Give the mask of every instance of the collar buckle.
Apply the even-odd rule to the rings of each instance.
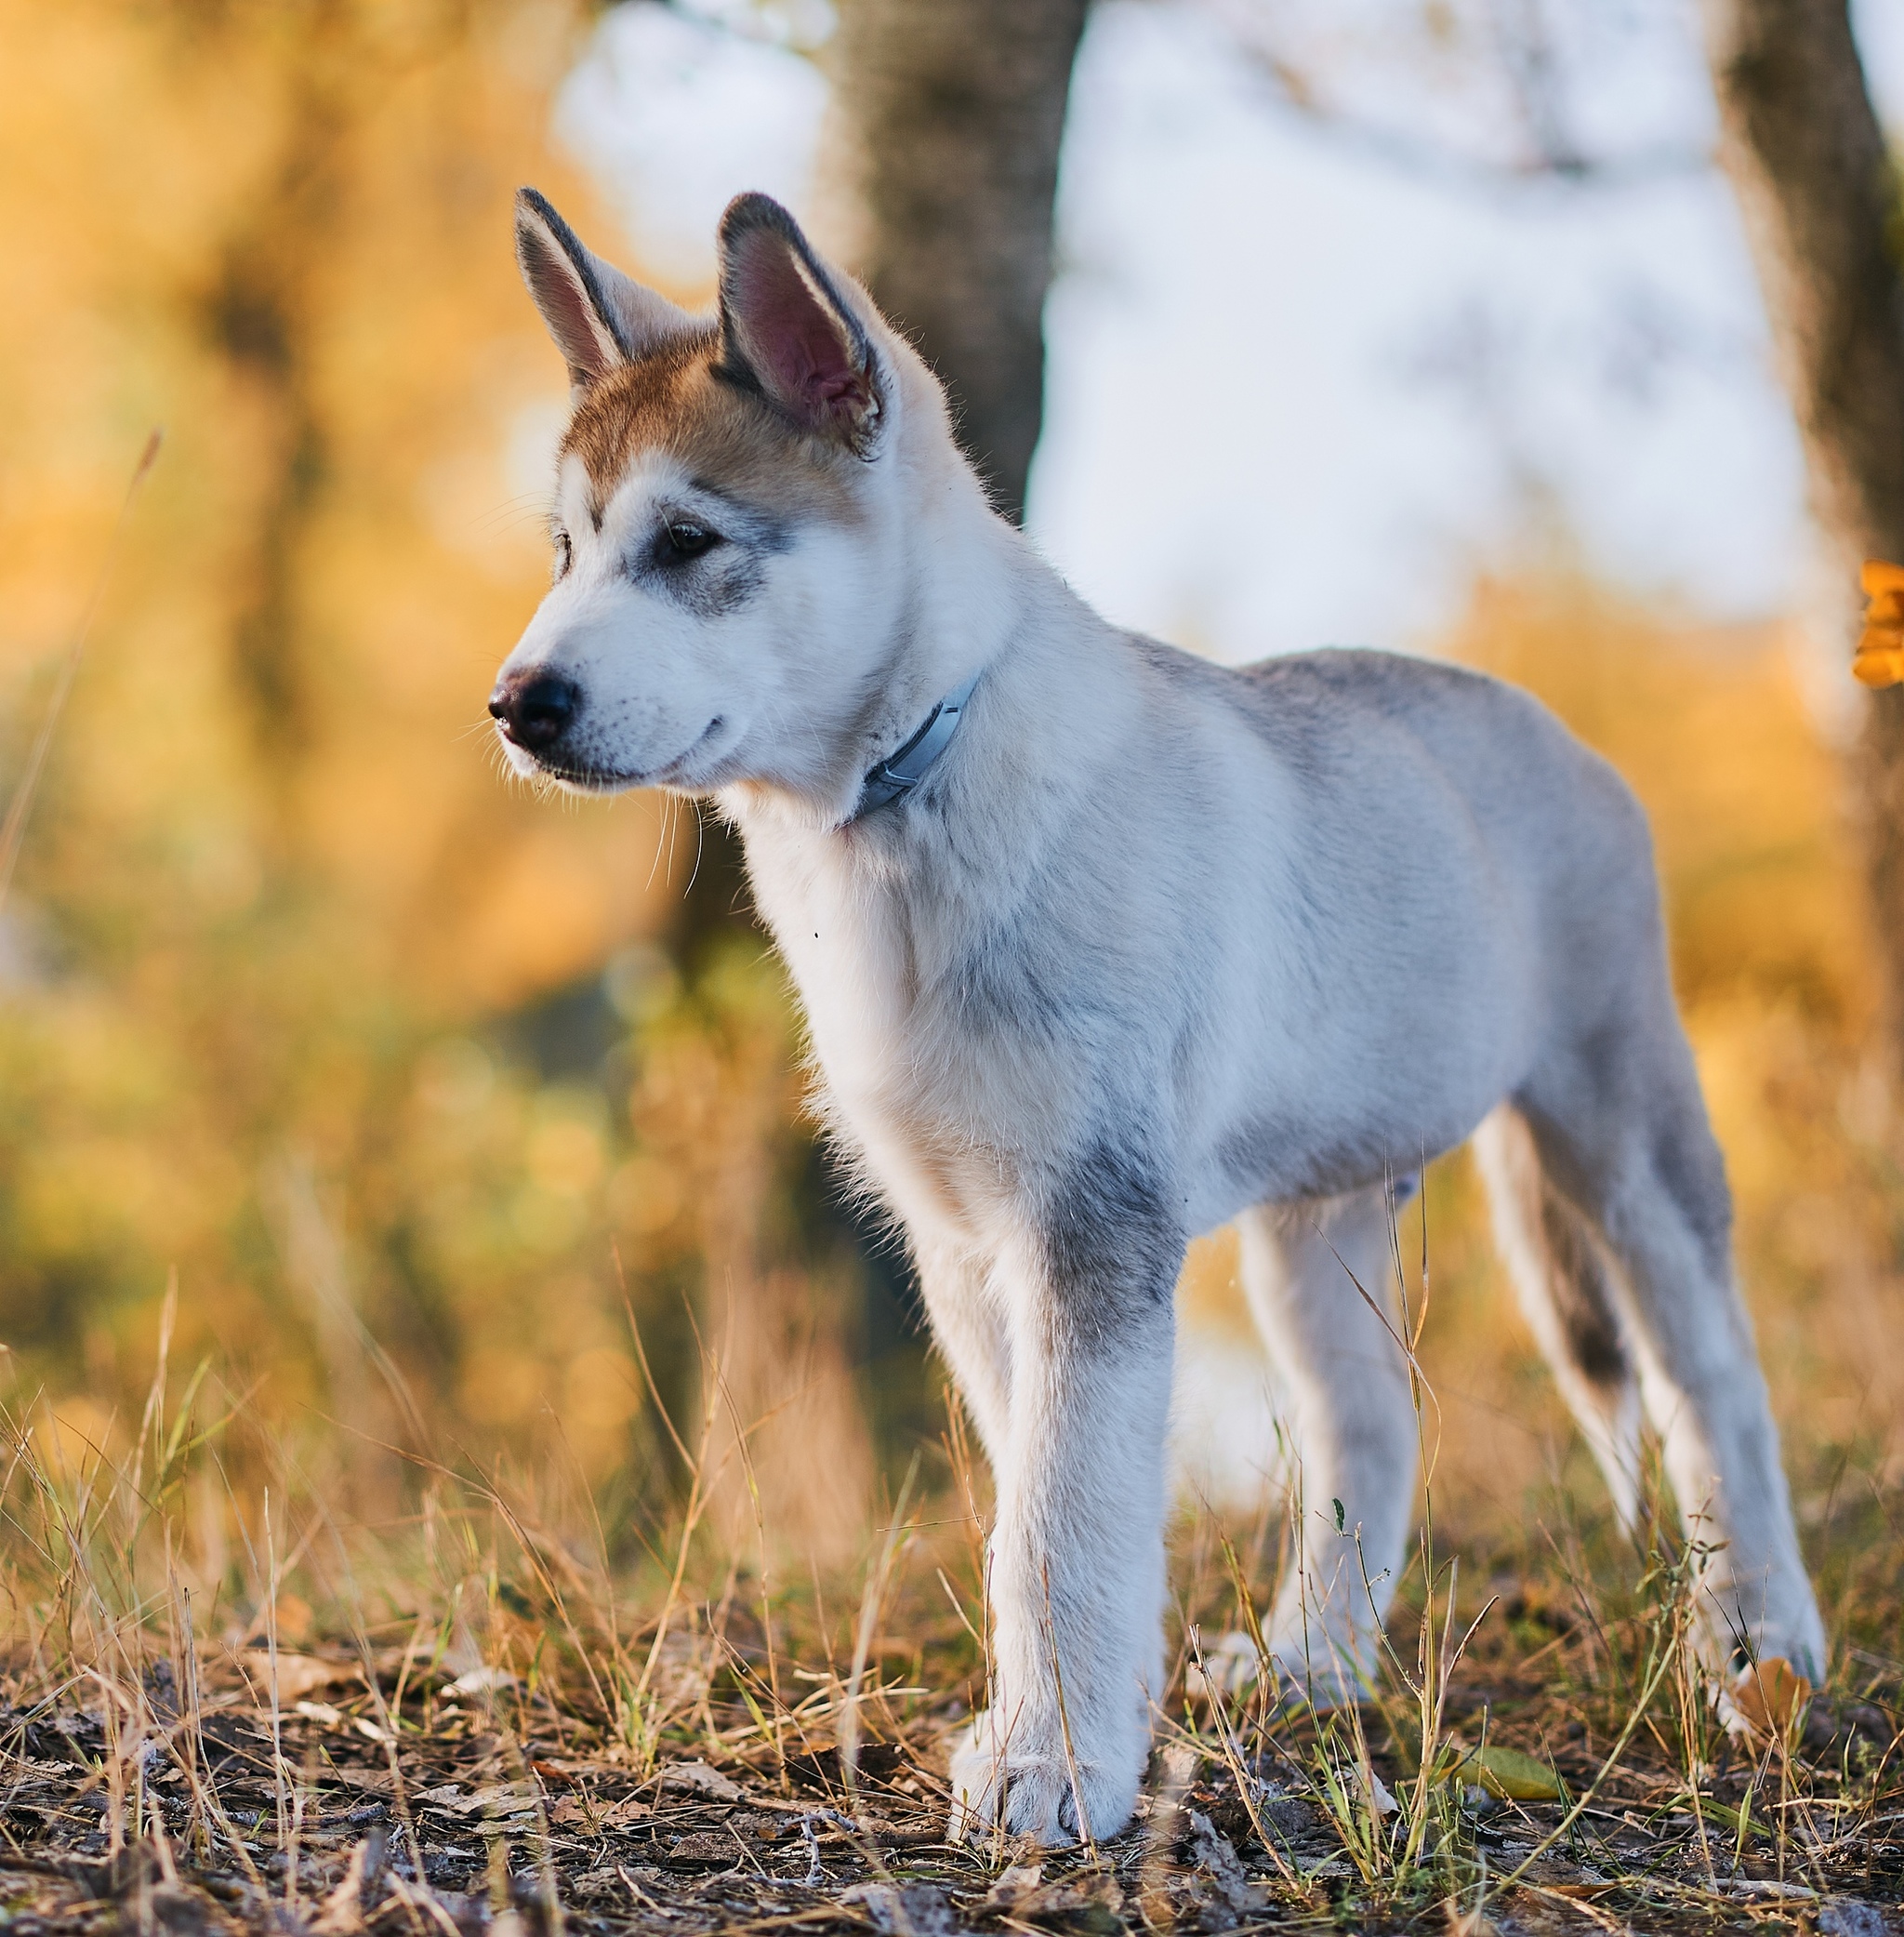
[[[920,783],[952,740],[980,675],[975,675],[937,705],[919,728],[895,752],[873,767],[864,778],[860,796],[848,825],[902,798]]]

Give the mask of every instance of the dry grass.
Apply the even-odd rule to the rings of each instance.
[[[1736,1739],[1721,1729],[1687,1638],[1700,1557],[1661,1535],[1636,1554],[1556,1493],[1509,1578],[1502,1555],[1443,1555],[1426,1516],[1380,1689],[1361,1706],[1318,1717],[1271,1702],[1231,1641],[1224,1672],[1204,1671],[1204,1637],[1253,1635],[1289,1533],[1274,1510],[1232,1528],[1199,1511],[1179,1527],[1177,1658],[1139,1821],[1105,1845],[1060,1854],[946,1843],[941,1736],[976,1692],[982,1498],[955,1420],[932,1472],[917,1461],[858,1569],[787,1579],[765,1525],[737,1552],[708,1515],[730,1460],[758,1499],[717,1359],[705,1363],[703,1416],[668,1430],[680,1489],[631,1561],[615,1558],[584,1491],[411,1449],[404,1516],[373,1533],[301,1477],[292,1438],[205,1367],[180,1375],[163,1350],[140,1420],[86,1443],[39,1403],[8,1413],[3,1504],[10,1639],[0,1718],[0,1875],[7,1928],[350,1930],[952,1929],[1704,1929],[1717,1924],[1883,1932],[1904,1882],[1904,1666],[1864,1647],[1844,1654],[1835,1685],[1783,1730]],[[1847,1544],[1884,1536],[1867,1496],[1821,1534]],[[1855,1626],[1897,1625],[1896,1602],[1860,1608]],[[1422,1394],[1432,1474],[1434,1399]]]

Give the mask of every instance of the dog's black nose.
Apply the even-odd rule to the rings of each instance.
[[[560,674],[546,671],[516,676],[499,683],[491,697],[488,709],[510,742],[532,753],[544,752],[558,742],[580,711],[583,693],[575,682]]]

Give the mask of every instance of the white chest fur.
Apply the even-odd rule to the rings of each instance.
[[[982,1127],[992,1115],[980,1068],[959,1044],[955,993],[931,970],[932,936],[921,931],[921,897],[880,867],[879,854],[840,833],[819,834],[754,822],[745,829],[756,899],[792,975],[808,1025],[820,1111],[908,1222],[951,1238],[976,1237],[997,1195],[1001,1154],[986,1147]]]

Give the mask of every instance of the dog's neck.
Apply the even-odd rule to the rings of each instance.
[[[883,638],[857,700],[845,712],[826,749],[824,767],[796,786],[749,780],[723,790],[718,804],[743,830],[771,823],[837,838],[904,818],[915,790],[868,788],[869,778],[910,744],[945,702],[978,684],[983,692],[998,662],[1018,657],[1052,604],[1076,603],[1019,532],[994,514],[959,458],[959,488],[940,493],[925,491],[895,519],[886,554],[892,567],[883,593]]]
[[[1130,643],[1082,603],[1016,530],[987,515],[991,526],[971,551],[927,542],[907,547],[919,570],[907,584],[896,663],[878,703],[840,751],[839,785],[826,801],[757,784],[727,789],[719,804],[742,835],[756,902],[811,1003],[825,982],[883,984],[911,951],[892,942],[973,897],[1011,900],[1089,816],[1088,797],[1104,788],[1141,707]],[[902,745],[938,703],[976,673],[977,682],[958,734],[919,787],[879,812],[854,816],[866,771]],[[1062,759],[1050,758],[1053,737],[1062,742]]]

